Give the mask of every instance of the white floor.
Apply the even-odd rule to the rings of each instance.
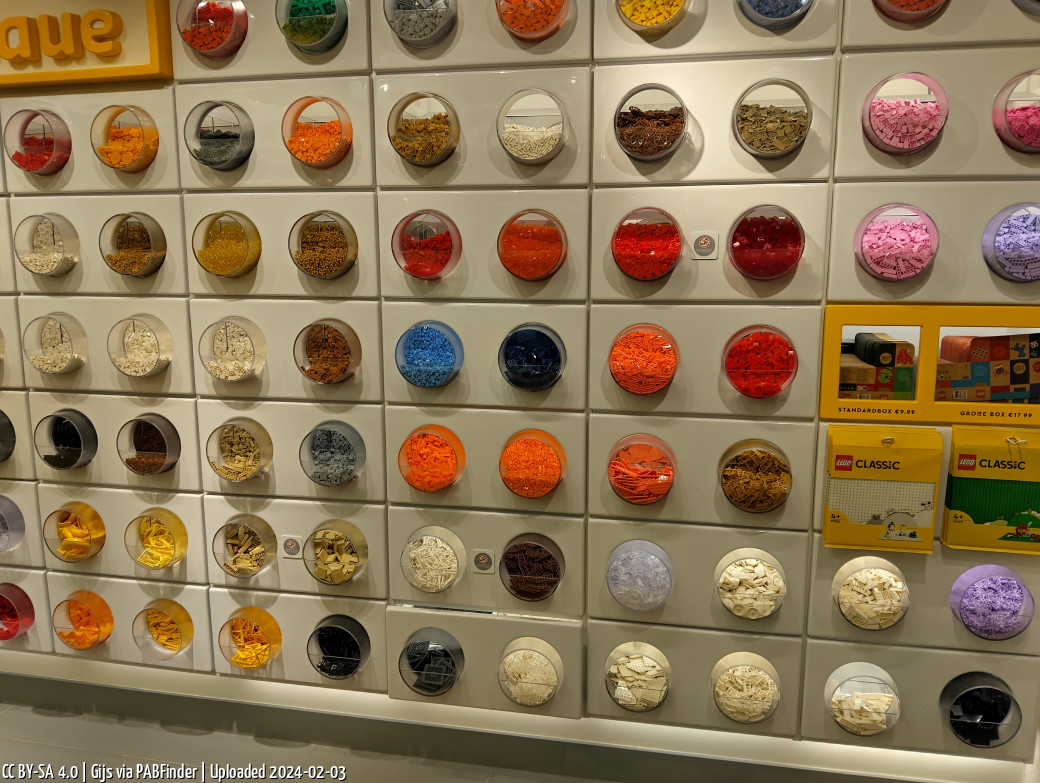
[[[16,705],[0,707],[0,762],[21,764],[79,765],[86,763],[89,782],[93,763],[112,767],[154,762],[231,765],[236,766],[267,764],[308,767],[323,766],[332,777],[331,767],[345,766],[349,782],[413,781],[421,783],[588,783],[589,779],[494,768],[482,765],[390,754],[286,740],[270,739],[225,732],[165,726],[160,723],[80,714]]]
[[[237,766],[264,764],[346,768],[348,783],[631,783],[736,780],[747,783],[826,783],[840,776],[635,751],[627,749],[508,737],[417,725],[389,723],[313,713],[246,706],[0,674],[0,764],[45,764],[58,765],[86,765],[88,783],[99,780],[90,776],[91,764],[118,765],[158,762],[173,764],[207,764],[207,783],[210,763]],[[867,782],[867,778],[854,776],[842,780]]]

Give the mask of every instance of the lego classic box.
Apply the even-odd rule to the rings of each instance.
[[[976,427],[954,426],[942,534],[942,542],[950,547],[993,551],[1006,551],[1040,554],[1040,430],[1019,430],[997,427]]]

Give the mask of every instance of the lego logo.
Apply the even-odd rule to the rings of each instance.
[[[977,459],[977,455],[958,455],[958,468],[961,470],[968,470],[973,471],[976,469]]]
[[[853,467],[853,457],[850,455],[835,455],[834,469],[838,471],[852,471]]]

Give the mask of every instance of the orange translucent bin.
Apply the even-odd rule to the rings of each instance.
[[[113,615],[107,603],[93,591],[81,590],[72,593],[64,600],[57,605],[52,615],[52,626],[59,640],[68,647],[77,651],[85,651],[105,642],[112,633],[114,626]]]
[[[465,453],[462,443],[452,431],[439,425],[427,425],[413,430],[398,452],[398,465],[402,476],[409,485],[423,492],[433,492],[445,489],[455,483],[462,475],[465,465]]]
[[[564,449],[557,439],[545,431],[534,429],[529,429],[518,432],[508,439],[500,455],[499,472],[505,486],[518,497],[536,499],[550,494],[563,479],[566,472],[566,459]]]
[[[158,151],[160,141],[156,123],[149,113],[139,106],[129,105],[112,105],[104,108],[97,114],[92,123],[90,133],[91,144],[97,157],[105,165],[120,172],[133,173],[143,171],[152,163]]]

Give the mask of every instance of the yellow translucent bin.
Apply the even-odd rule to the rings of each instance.
[[[234,667],[245,670],[254,670],[264,667],[278,656],[282,645],[282,635],[278,624],[272,615],[259,607],[249,606],[236,610],[222,626],[218,635],[218,646],[225,659]]]
[[[88,559],[97,555],[105,545],[106,533],[104,522],[96,510],[85,503],[78,501],[70,501],[46,517],[43,528],[45,544],[50,552],[62,561],[72,563]]]
[[[186,651],[192,643],[194,628],[192,620],[187,610],[177,602],[169,599],[157,599],[147,604],[145,608],[135,616],[132,626],[132,633],[135,643],[146,658],[153,660],[168,660]]]
[[[160,507],[152,507],[143,511],[128,524],[124,534],[124,544],[128,554],[135,562],[148,569],[159,570],[174,566],[182,560],[187,553],[189,540],[186,528],[181,519],[170,510]]]

